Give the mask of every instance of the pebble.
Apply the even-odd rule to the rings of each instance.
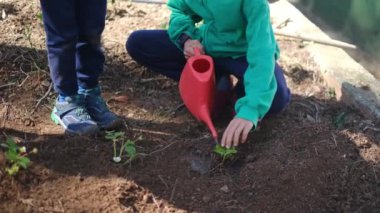
[[[229,189],[227,185],[224,185],[224,186],[220,188],[220,190],[226,193],[230,192],[229,191]]]
[[[212,198],[208,195],[204,195],[202,198],[203,202],[208,203],[211,199]]]

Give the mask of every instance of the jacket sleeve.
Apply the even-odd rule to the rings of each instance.
[[[168,0],[168,6],[171,11],[171,14],[169,24],[168,32],[169,36],[173,43],[175,43],[178,48],[182,49],[182,45],[178,43],[178,38],[183,34],[189,35],[188,36],[193,39],[196,39],[197,29],[195,25],[196,23],[201,21],[202,19],[191,10],[186,3],[185,0]]]
[[[266,0],[244,0],[243,12],[247,22],[246,35],[248,43],[247,57],[248,67],[244,75],[245,96],[239,99],[235,105],[235,109],[237,113],[237,117],[252,121],[256,128],[259,119],[263,118],[268,111],[272,103],[277,87],[277,83],[274,75],[275,61],[277,57],[277,44],[275,40],[272,27],[270,21],[270,17],[269,6]]]

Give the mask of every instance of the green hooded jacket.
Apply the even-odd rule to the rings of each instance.
[[[204,47],[207,54],[213,57],[230,57],[234,58],[246,56],[249,65],[244,76],[244,83],[246,95],[238,100],[235,106],[237,117],[252,121],[255,126],[257,126],[257,122],[267,113],[272,103],[277,87],[276,79],[274,75],[275,61],[278,57],[279,52],[270,21],[269,5],[266,0],[168,0],[169,9],[172,11],[170,19],[168,33],[172,41],[181,49],[181,45],[177,42],[182,35],[186,34],[192,38],[200,41]]]

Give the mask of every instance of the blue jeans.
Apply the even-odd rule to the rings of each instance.
[[[149,68],[154,71],[173,79],[179,81],[181,73],[186,63],[183,53],[170,40],[166,30],[140,30],[132,33],[127,40],[126,47],[130,56],[139,63]],[[248,66],[246,57],[234,58],[214,58],[214,60],[216,73],[217,85],[220,80],[225,79],[224,76],[233,75],[239,80],[235,88],[238,98],[245,96],[243,78]],[[276,63],[274,72],[277,82],[277,90],[272,104],[269,111],[270,114],[281,112],[287,105],[290,102],[291,94],[288,88],[283,73],[283,71]]]
[[[62,96],[69,96],[77,94],[78,86],[89,89],[98,86],[98,78],[103,70],[103,66],[105,59],[101,47],[101,35],[104,30],[107,0],[40,0],[47,39],[48,58],[51,76],[55,90]]]

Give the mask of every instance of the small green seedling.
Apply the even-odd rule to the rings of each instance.
[[[122,161],[124,150],[126,153],[126,157],[128,158],[124,164],[129,163],[136,158],[137,154],[135,143],[134,141],[130,140],[125,141],[125,133],[123,132],[111,131],[107,131],[106,134],[105,138],[112,141],[113,143],[114,154],[113,157],[113,162],[118,163]],[[119,143],[120,144],[119,154],[117,148]]]
[[[12,176],[18,173],[20,169],[21,168],[26,169],[28,168],[30,164],[30,160],[27,156],[30,154],[35,154],[38,152],[37,148],[34,148],[29,152],[28,153],[25,146],[20,147],[14,142],[12,138],[8,137],[5,143],[1,143],[0,146],[6,149],[5,156],[7,162],[7,166],[5,169],[8,175]]]
[[[237,152],[236,148],[232,147],[234,148],[226,148],[222,146],[219,144],[217,144],[214,148],[214,152],[223,158],[223,162],[227,159],[231,158],[232,157],[237,154]]]

